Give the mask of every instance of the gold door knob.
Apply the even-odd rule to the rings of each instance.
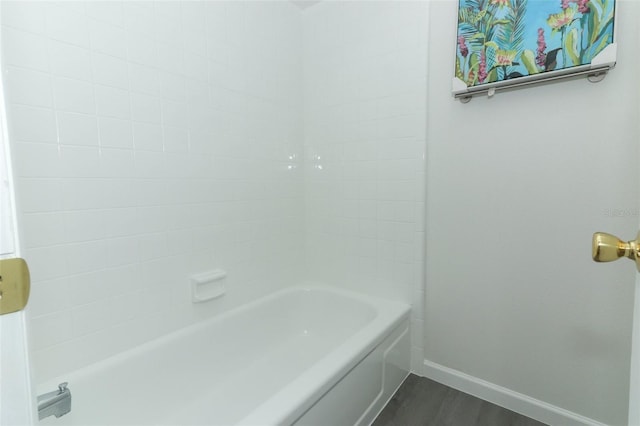
[[[22,258],[11,258],[9,259],[0,259],[0,315],[7,314],[19,311],[25,308],[29,298],[30,288],[30,276],[27,264]]]
[[[640,231],[638,234],[636,240],[625,242],[610,234],[598,232],[593,235],[592,244],[592,256],[594,261],[599,262],[607,262],[614,261],[622,257],[626,257],[636,262],[636,267],[640,273]]]

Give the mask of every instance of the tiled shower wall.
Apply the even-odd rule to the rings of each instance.
[[[48,2],[2,1],[2,48],[10,134],[16,178],[23,254],[31,265],[33,288],[30,306],[33,357],[38,381],[81,366],[300,280],[303,250],[302,99],[300,12],[291,2]],[[189,275],[219,267],[228,271],[227,296],[214,302],[194,306],[190,301]]]
[[[424,226],[427,76],[428,3],[424,1],[346,1],[342,2],[322,2],[304,12],[304,30],[305,176],[307,273],[311,280],[332,283],[366,293],[412,303],[412,369],[420,373],[422,365]]]

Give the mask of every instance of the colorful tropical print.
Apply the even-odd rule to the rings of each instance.
[[[459,0],[456,70],[456,77],[464,81],[468,87],[587,64],[608,45],[613,42],[614,6],[615,0]]]

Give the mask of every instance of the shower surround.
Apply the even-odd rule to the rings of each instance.
[[[3,1],[1,5],[3,63],[10,137],[17,187],[17,204],[23,251],[32,271],[33,287],[30,309],[34,378],[39,383],[90,364],[186,326],[220,314],[279,289],[307,281],[332,285],[413,304],[412,322],[414,366],[422,364],[422,337],[425,108],[427,3],[423,2],[348,4],[326,2],[303,11],[290,2],[166,2],[55,2]],[[218,268],[226,269],[226,296],[207,303],[192,305],[188,276]],[[355,28],[351,24],[361,12],[368,17]]]

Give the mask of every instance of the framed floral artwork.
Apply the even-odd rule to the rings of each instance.
[[[459,0],[454,84],[453,91],[456,96],[468,94],[480,89],[485,90],[513,85],[525,80],[541,80],[592,69],[614,67],[616,58],[614,39],[616,0]]]

